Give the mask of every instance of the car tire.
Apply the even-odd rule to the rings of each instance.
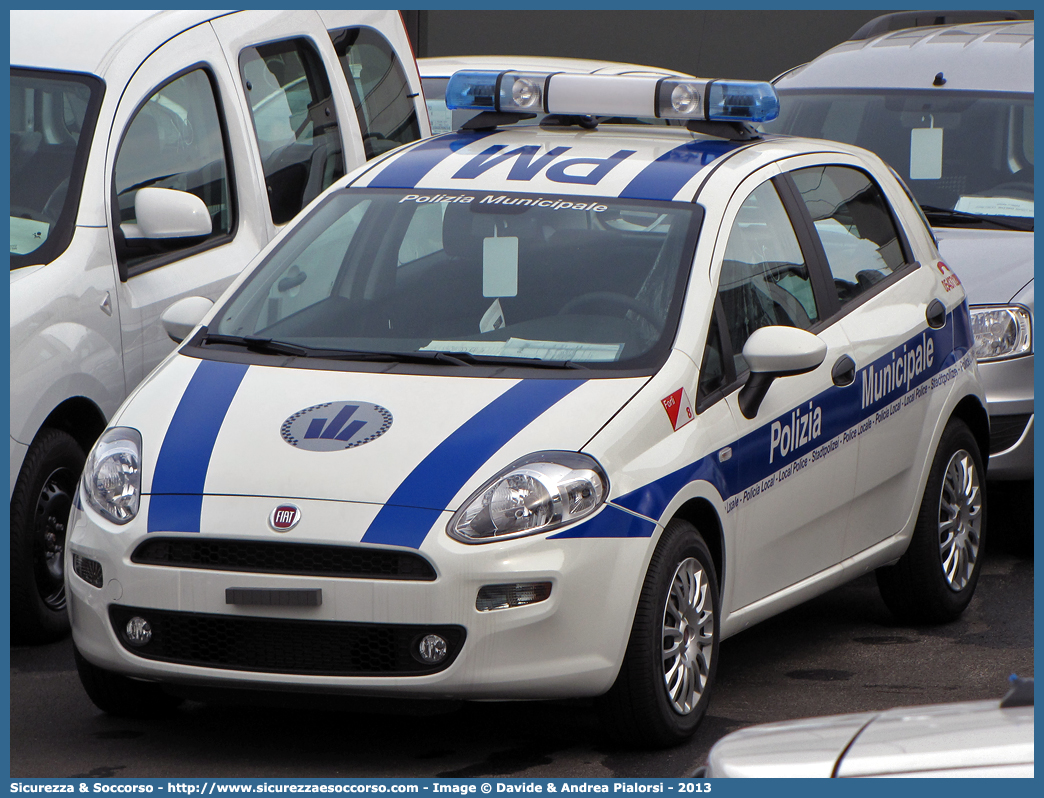
[[[662,748],[682,743],[693,734],[706,711],[717,666],[719,641],[720,600],[715,566],[707,546],[694,526],[677,518],[668,524],[651,560],[641,592],[624,660],[614,685],[600,701],[605,727],[617,742],[639,748]]]
[[[908,549],[896,564],[876,570],[878,586],[885,603],[896,618],[905,623],[942,623],[954,620],[964,611],[971,599],[978,579],[985,550],[986,514],[985,473],[976,439],[963,421],[955,418],[950,420],[943,432],[928,478],[913,534]]]
[[[64,580],[65,546],[68,520],[85,460],[83,450],[71,435],[59,429],[44,429],[32,443],[23,462],[11,499],[11,627],[13,640],[25,643],[45,643],[60,639],[68,634],[69,628]]]
[[[74,654],[77,670],[81,683],[92,702],[102,711],[113,716],[135,718],[147,718],[163,716],[177,708],[182,702],[181,698],[167,694],[158,683],[137,680],[103,669],[91,663],[74,647]]]

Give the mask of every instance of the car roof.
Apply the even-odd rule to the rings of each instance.
[[[810,152],[856,154],[864,159],[876,157],[866,151],[833,142],[792,137],[770,137],[754,141],[734,141],[693,133],[682,127],[612,125],[592,131],[576,127],[506,126],[492,130],[463,130],[439,136],[396,150],[361,174],[344,180],[356,187],[405,189],[426,194],[513,193],[539,194],[548,197],[567,195],[645,200],[691,201],[692,188],[709,174],[707,167],[736,151],[761,149],[774,159]],[[555,166],[542,173],[538,153],[557,149]],[[583,179],[601,164],[606,168],[596,181]],[[511,161],[511,176],[498,163]]]
[[[684,73],[650,66],[610,61],[560,57],[504,55],[485,55],[481,56],[455,56],[418,58],[418,66],[422,78],[448,77],[458,70],[469,69],[497,71],[511,69],[526,71],[552,71],[572,73],[590,73],[618,75],[639,74],[668,76],[673,75],[688,76]]]
[[[131,41],[136,52],[149,53],[166,41],[192,27],[232,12],[224,11],[41,10],[11,10],[10,15],[10,64],[17,66],[89,73],[104,76],[107,67]]]
[[[812,61],[777,78],[776,85],[780,91],[802,88],[932,88],[938,74],[942,72],[947,90],[1002,91],[1032,93],[1034,72],[1033,21],[977,23],[903,29],[865,40],[845,41]]]

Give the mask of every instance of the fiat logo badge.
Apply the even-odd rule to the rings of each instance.
[[[286,532],[294,528],[300,520],[302,514],[300,508],[292,504],[285,504],[276,507],[269,516],[269,523],[272,529],[277,532]]]

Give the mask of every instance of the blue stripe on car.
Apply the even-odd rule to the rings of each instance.
[[[440,513],[481,466],[512,438],[548,409],[585,382],[581,380],[523,380],[512,387],[473,416],[436,447],[400,484],[363,535],[362,542],[419,548]]]
[[[690,141],[669,151],[643,169],[619,194],[619,198],[626,199],[673,200],[684,185],[703,168],[721,156],[742,146],[742,142],[712,141]]]
[[[653,520],[659,520],[674,497],[690,482],[703,481],[713,485],[723,501],[739,494],[847,432],[852,432],[861,423],[925,383],[954,366],[971,351],[974,342],[967,307],[966,303],[950,314],[947,325],[937,330],[927,329],[859,370],[855,383],[846,387],[830,387],[806,403],[763,425],[728,445],[732,456],[723,463],[719,461],[718,450],[659,479],[614,500],[614,504]],[[822,432],[812,440],[770,460],[772,423],[791,424],[791,412],[806,411],[810,406],[822,410]],[[895,354],[904,353],[927,339],[932,340],[936,355],[931,366],[888,390],[875,391],[874,386],[881,387],[884,380],[874,381],[874,375],[896,363]],[[866,389],[868,378],[871,391],[867,396]]]
[[[462,132],[442,135],[429,140],[409,150],[391,161],[375,175],[368,185],[373,188],[395,188],[404,189],[413,188],[436,166],[455,152],[491,134],[491,132]]]
[[[248,369],[248,365],[202,360],[198,365],[182,396],[169,425],[156,460],[148,520],[148,531],[199,532],[203,493],[210,461],[216,439],[231,403]]]

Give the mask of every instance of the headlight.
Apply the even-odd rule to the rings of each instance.
[[[116,524],[126,524],[135,517],[139,508],[141,489],[141,437],[138,431],[130,428],[116,427],[106,431],[95,445],[87,461],[82,480],[83,493],[92,508]]]
[[[457,512],[449,522],[447,530],[451,537],[466,543],[479,543],[546,532],[578,520],[594,512],[604,501],[608,493],[608,480],[603,470],[595,460],[586,455],[568,452],[539,452],[520,459],[483,485]]]
[[[1026,308],[1019,306],[977,306],[970,309],[975,345],[974,354],[980,362],[1014,357],[1029,353],[1032,347],[1031,326],[1031,314]]]

